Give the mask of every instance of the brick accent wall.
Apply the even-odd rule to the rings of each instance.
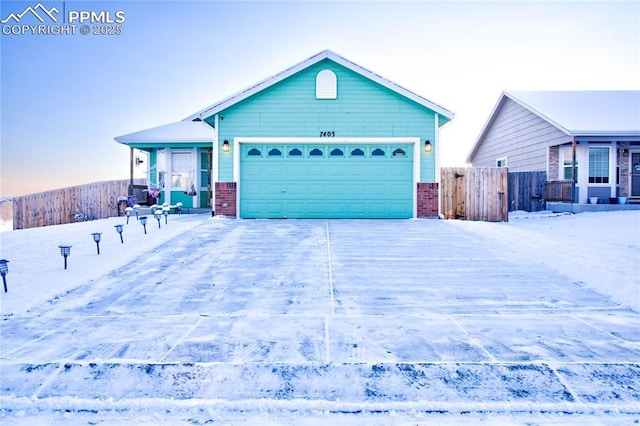
[[[215,209],[214,211],[216,215],[232,216],[235,217],[237,213],[236,203],[237,187],[236,182],[215,182]]]
[[[560,152],[559,146],[553,146],[549,148],[548,171],[547,180],[558,180],[560,175],[560,166],[559,162]]]
[[[631,168],[631,155],[628,151],[628,147],[623,146],[620,155],[619,183],[618,196],[630,197],[629,177]],[[627,157],[624,156],[624,151],[625,147],[627,150]]]
[[[439,193],[438,183],[417,183],[417,217],[421,218],[438,217]]]

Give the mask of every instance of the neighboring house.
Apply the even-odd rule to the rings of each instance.
[[[160,202],[182,202],[186,206],[207,206],[212,198],[215,213],[246,218],[402,218],[438,216],[438,177],[439,128],[454,117],[450,111],[332,52],[326,50],[178,122],[115,138],[120,143],[149,152],[149,174],[152,185],[163,187]],[[193,185],[197,194],[187,190]]]
[[[576,188],[574,202],[587,203],[589,197],[597,197],[599,203],[608,203],[611,197],[628,197],[631,202],[640,200],[640,91],[519,91],[515,92],[503,92],[468,156],[466,161],[474,166],[489,166],[508,167],[510,171],[547,171],[547,180],[570,180],[575,177]]]

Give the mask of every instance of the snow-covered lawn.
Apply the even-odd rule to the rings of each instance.
[[[235,220],[196,215],[171,216],[167,225],[149,220],[147,236],[134,218],[125,228],[123,245],[113,227],[123,218],[1,233],[1,258],[9,258],[8,293],[1,294],[0,419],[4,424],[207,424],[445,424],[596,424],[627,423],[640,420],[640,213],[630,211],[568,215],[514,213],[509,223],[414,220],[367,221],[363,220]],[[58,244],[74,245],[65,271]],[[99,257],[90,233],[103,232]]]

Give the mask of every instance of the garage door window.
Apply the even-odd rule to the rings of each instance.
[[[344,156],[344,152],[340,149],[338,148],[334,148],[330,153],[330,155],[334,157],[337,156]]]
[[[351,150],[351,156],[364,156],[364,151],[362,149],[358,148]]]
[[[324,153],[320,150],[321,149],[315,148],[311,150],[309,155],[312,156],[322,156],[323,154]]]
[[[249,156],[261,156],[261,151],[256,148],[253,148],[249,150],[248,153]]]
[[[297,148],[294,148],[289,151],[289,156],[302,156],[302,152],[301,150]]]
[[[371,155],[374,156],[385,156],[385,151],[379,148],[375,148],[377,149],[373,150]]]
[[[278,149],[276,148],[272,148],[268,153],[269,157],[280,157],[282,156],[282,152]]]
[[[393,151],[393,156],[398,157],[403,157],[407,154],[406,153],[404,150],[400,149],[395,149],[397,150]]]

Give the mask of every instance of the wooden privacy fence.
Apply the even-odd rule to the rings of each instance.
[[[545,200],[547,179],[545,171],[534,171],[530,172],[508,172],[508,189],[509,211],[523,210],[528,212],[541,211],[546,208],[546,204]]]
[[[477,221],[489,221],[493,222],[508,221],[508,172],[506,168],[490,168],[486,167],[466,168],[450,168],[441,168],[441,204],[442,212],[447,219],[461,219]]]
[[[119,215],[118,204],[118,198],[128,194],[129,180],[115,180],[92,183],[26,195],[13,198],[13,229],[21,229],[69,223],[80,220],[92,220],[110,217]],[[143,183],[141,180],[134,183]]]

